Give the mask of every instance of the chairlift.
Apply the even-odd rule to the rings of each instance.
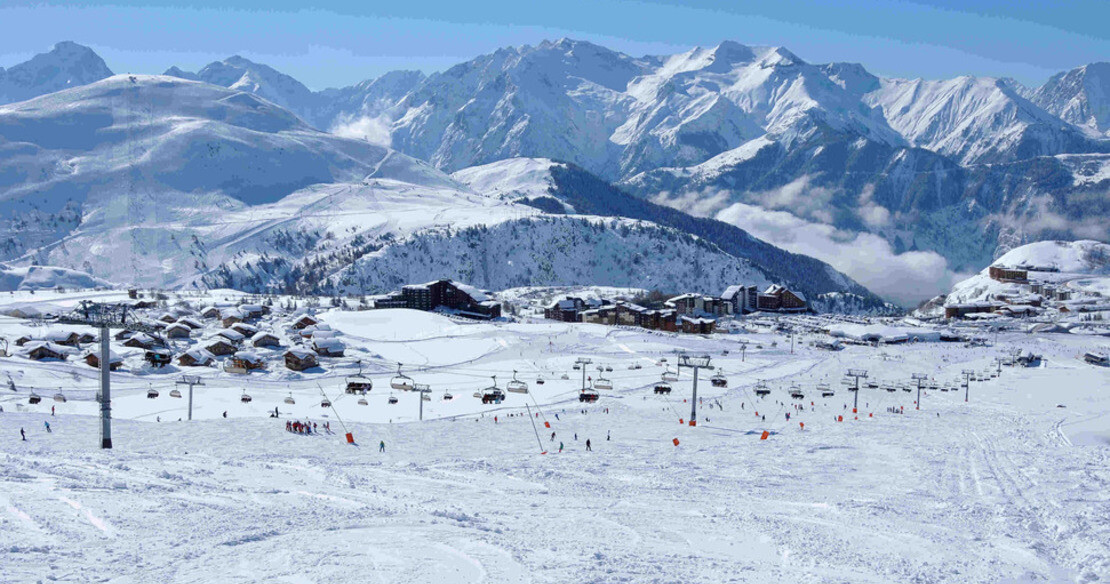
[[[543,385],[545,382],[545,380],[541,377],[540,377],[536,379],[536,384],[539,385]]]
[[[714,387],[724,388],[728,386],[727,378],[723,375],[718,373],[714,375],[710,378],[711,385]]]
[[[816,390],[820,393],[821,397],[832,397],[836,394],[827,383],[820,383],[816,385]]]
[[[633,365],[634,370],[638,370],[642,369],[642,364],[638,363],[637,363]]]
[[[490,377],[493,379],[493,385],[484,389],[481,393],[481,399],[483,404],[491,404],[489,403],[499,404],[504,400],[505,395],[501,389],[496,385],[496,375]]]
[[[29,396],[28,403],[32,405],[39,404],[41,401],[41,397],[33,392]]]
[[[866,387],[869,389],[878,389],[880,386],[878,382],[876,381],[870,381],[866,383]]]
[[[580,391],[579,400],[582,403],[593,403],[598,401],[600,395],[599,392],[593,389],[585,388]]]
[[[181,398],[182,396],[181,392],[177,389],[173,389],[170,393],[170,397],[175,398]]]
[[[672,388],[670,384],[666,382],[660,382],[656,383],[653,390],[655,394],[671,394]]]
[[[284,403],[290,405],[295,405],[295,400],[292,396],[290,391],[290,394],[283,399]]]
[[[561,375],[561,379],[564,380],[568,380],[569,378],[569,376],[565,373]]]
[[[804,399],[804,394],[799,386],[795,385],[791,387],[789,392],[792,399]]]
[[[513,375],[513,380],[509,381],[506,388],[508,392],[525,394],[528,393],[528,384],[517,379],[517,371],[514,370]]]
[[[252,401],[252,397],[244,391],[240,399],[241,403],[245,403],[243,404],[249,403]]]
[[[399,400],[396,396],[391,395],[388,399],[388,404],[393,405],[397,404]]]
[[[414,389],[414,382],[412,378],[401,373],[402,364],[398,362],[398,371],[396,376],[391,379],[391,387],[394,389],[404,391],[410,391]]]
[[[606,366],[605,369],[606,372],[613,372],[613,368],[610,366]]]
[[[54,401],[60,403],[66,403],[67,400],[64,394],[60,392],[57,392],[53,397]]]
[[[422,392],[421,398],[424,402],[425,401],[431,402],[431,398],[429,394],[425,392]]]
[[[764,383],[761,382],[755,387],[754,392],[758,397],[764,397],[770,394],[770,390]]]
[[[662,381],[669,382],[677,381],[678,377],[677,373],[672,372],[668,369],[663,372],[661,376]]]
[[[332,405],[329,399],[325,397],[321,402],[320,404],[322,408],[330,408]]]
[[[450,392],[445,392],[443,396],[443,401],[451,401],[453,400],[453,396]]]
[[[345,392],[349,394],[360,394],[364,395],[368,392],[372,390],[373,385],[371,380],[362,374],[362,366],[361,359],[355,362],[359,368],[358,374],[346,377],[346,383]]]
[[[600,376],[593,382],[593,388],[601,390],[612,390],[613,388],[612,382],[608,379]]]
[[[147,394],[147,398],[150,399],[154,399],[158,397],[159,397],[159,393],[156,389],[152,388],[149,388]]]

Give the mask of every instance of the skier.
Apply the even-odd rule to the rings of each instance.
[[[20,429],[20,430],[22,441],[26,441],[25,433],[23,428]]]
[[[553,442],[556,436],[556,433],[552,431],[551,438],[550,442],[551,441]]]
[[[590,440],[588,438],[586,441],[586,451],[592,451],[591,444]]]
[[[52,405],[51,410],[51,416],[55,416],[55,406]]]
[[[222,415],[225,420],[227,417],[227,411],[224,411]]]
[[[611,430],[607,430],[607,441],[610,441],[611,439]]]
[[[50,425],[49,422],[45,421],[44,422],[44,427],[47,433],[50,433],[51,431]]]
[[[564,447],[563,442],[560,442],[559,449],[559,453],[562,453]]]
[[[292,422],[288,420],[287,419],[286,426],[286,430],[287,432],[291,432],[292,428]]]
[[[577,441],[578,437],[577,438],[577,433],[574,433],[574,440]]]
[[[381,440],[379,446],[379,451],[380,453],[384,453],[385,451],[385,445],[384,440]]]

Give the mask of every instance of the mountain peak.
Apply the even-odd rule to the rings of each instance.
[[[27,61],[13,66],[6,70],[0,70],[0,104],[27,100],[37,96],[91,83],[110,76],[112,72],[98,55],[90,48],[72,41],[63,41],[54,45],[51,51],[39,54]]]

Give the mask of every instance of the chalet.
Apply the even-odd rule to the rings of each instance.
[[[222,337],[227,340],[233,343],[239,343],[245,339],[245,335],[233,329],[227,328],[229,329],[223,329],[217,332],[216,336]]]
[[[214,355],[206,349],[200,348],[193,348],[181,355],[178,359],[178,364],[182,366],[210,366],[215,360]]]
[[[98,341],[98,336],[88,332],[80,334],[79,339],[79,343],[92,343]]]
[[[171,324],[177,321],[177,317],[172,314],[167,312],[159,316],[157,320],[167,324]]]
[[[96,368],[100,368],[100,358],[99,353],[94,352],[88,354],[84,357],[84,361],[91,367]],[[123,359],[115,354],[110,352],[109,355],[109,370],[114,371],[123,366]]]
[[[316,354],[310,351],[299,348],[292,348],[284,353],[284,360],[287,368],[296,371],[303,371],[318,366]]]
[[[229,355],[234,354],[237,350],[236,346],[234,345],[225,338],[220,337],[216,337],[209,342],[204,348],[213,355],[218,356]]]
[[[326,357],[344,357],[345,347],[343,343],[337,339],[329,337],[322,338],[318,338],[314,336],[312,342],[313,349],[318,355]]]
[[[275,347],[280,346],[280,339],[276,336],[270,333],[264,332],[259,332],[252,336],[250,341],[253,347]]]
[[[300,330],[300,336],[307,339],[319,336],[320,337],[335,336],[334,332],[328,324],[314,324]]]
[[[201,313],[200,313],[202,317],[207,318],[218,318],[222,315],[220,309],[214,306],[209,306],[202,309]]]
[[[21,347],[25,346],[29,342],[36,340],[34,338],[28,335],[23,335],[16,339],[15,342],[16,345]]]
[[[782,285],[773,284],[757,296],[757,309],[761,311],[796,312],[804,312],[807,308],[807,303],[806,299],[802,293],[793,291]]]
[[[246,317],[244,318],[255,319],[260,318],[269,312],[269,308],[261,305],[253,304],[241,304],[238,308],[241,313]]]
[[[228,309],[221,312],[220,319],[223,327],[228,328],[237,323],[243,322],[245,316],[237,310],[239,309]]]
[[[128,329],[124,329],[114,335],[114,339],[117,341],[122,341],[127,339],[131,337],[136,332]]]
[[[131,335],[123,344],[124,346],[133,348],[148,349],[152,347],[156,344],[156,340],[151,336],[141,332],[138,332]]]
[[[170,338],[189,338],[193,329],[183,324],[175,323],[167,327],[165,331],[166,336]]]
[[[403,286],[401,294],[405,301],[405,308],[428,311],[439,309],[449,309],[463,316],[485,319],[497,318],[501,316],[501,304],[493,299],[485,292],[469,285],[447,279],[442,279],[423,284]]]
[[[144,352],[144,359],[154,367],[161,368],[172,363],[172,353],[168,350],[160,348],[152,348]]]
[[[229,360],[231,367],[244,369],[248,371],[262,369],[266,366],[263,359],[254,353],[240,351],[234,354]]]
[[[975,302],[945,305],[945,319],[960,318],[964,318],[972,314],[987,313],[991,313],[999,309],[1002,305],[1002,303],[981,301],[982,302]]]
[[[296,330],[302,330],[310,326],[316,325],[319,321],[312,316],[306,314],[298,317],[292,324],[292,328]]]
[[[244,337],[251,336],[259,332],[259,328],[243,322],[232,324],[230,328],[244,335]]]
[[[563,299],[558,299],[554,300],[544,308],[544,315],[546,319],[564,322],[576,322],[580,320],[579,313],[587,308],[587,304],[582,298],[568,296]]]
[[[27,344],[29,358],[37,361],[49,359],[62,360],[66,360],[68,354],[66,349],[52,342],[46,341],[34,341]]]
[[[175,324],[181,324],[195,330],[203,327],[202,323],[192,318],[188,317],[184,317],[177,320]]]
[[[721,295],[721,301],[728,303],[727,309],[730,313],[743,314],[754,312],[758,310],[758,288],[753,285],[748,286],[740,285],[734,285],[728,287]]]
[[[1028,269],[1023,269],[992,265],[988,269],[988,273],[990,278],[1000,282],[1011,283],[1028,283]]]
[[[61,330],[48,330],[40,338],[32,339],[29,337],[22,337],[15,342],[21,346],[32,340],[44,341],[64,346],[77,347],[79,346],[81,336],[76,332]]]
[[[716,321],[709,318],[698,318],[683,315],[678,317],[681,332],[691,334],[710,334],[715,331]]]

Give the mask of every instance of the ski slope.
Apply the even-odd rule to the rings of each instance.
[[[114,451],[97,450],[93,370],[82,363],[33,363],[19,357],[0,359],[0,379],[12,374],[17,390],[0,389],[0,532],[3,581],[199,582],[1096,582],[1110,571],[1110,430],[1108,373],[1076,358],[1098,340],[1077,335],[1000,335],[989,348],[930,342],[825,352],[809,347],[814,335],[791,340],[752,323],[749,333],[707,337],[670,335],[623,328],[555,323],[470,323],[432,314],[384,310],[322,314],[348,346],[349,356],[317,374],[232,376],[212,369],[194,395],[196,421],[184,422],[185,404],[166,395],[176,376],[130,371],[113,374]],[[963,392],[925,391],[921,411],[913,410],[914,392],[862,390],[857,421],[840,380],[847,368],[866,368],[874,380],[906,382],[914,371],[943,382],[994,367],[992,359],[1019,347],[1045,355],[1041,368],[1003,368],[999,379],[972,383],[967,404]],[[710,354],[730,387],[713,389],[702,372],[698,427],[678,423],[689,418],[690,372],[685,370],[668,398],[651,393],[666,360],[673,366],[677,350]],[[613,386],[595,405],[576,401],[581,372],[570,369],[579,356],[612,369]],[[397,363],[433,392],[418,423],[419,402],[413,393],[393,392],[400,403],[388,406],[389,382]],[[510,394],[504,404],[483,406],[471,393],[493,382],[503,387],[515,368],[532,393]],[[339,389],[357,357],[375,384],[364,407]],[[284,431],[290,418],[330,424],[335,433],[304,437]],[[25,405],[31,387],[63,387],[69,401]],[[785,389],[797,382],[807,395],[792,403]],[[824,380],[836,394],[822,399],[812,389]],[[772,390],[765,399],[752,394],[760,379]],[[329,393],[334,409],[320,408],[320,387]],[[345,445],[340,417],[358,443]],[[144,397],[149,385],[163,390],[157,400]],[[4,320],[0,332],[9,337],[17,325]],[[238,401],[243,389],[254,397],[249,405]],[[282,420],[265,417],[277,406]]]

